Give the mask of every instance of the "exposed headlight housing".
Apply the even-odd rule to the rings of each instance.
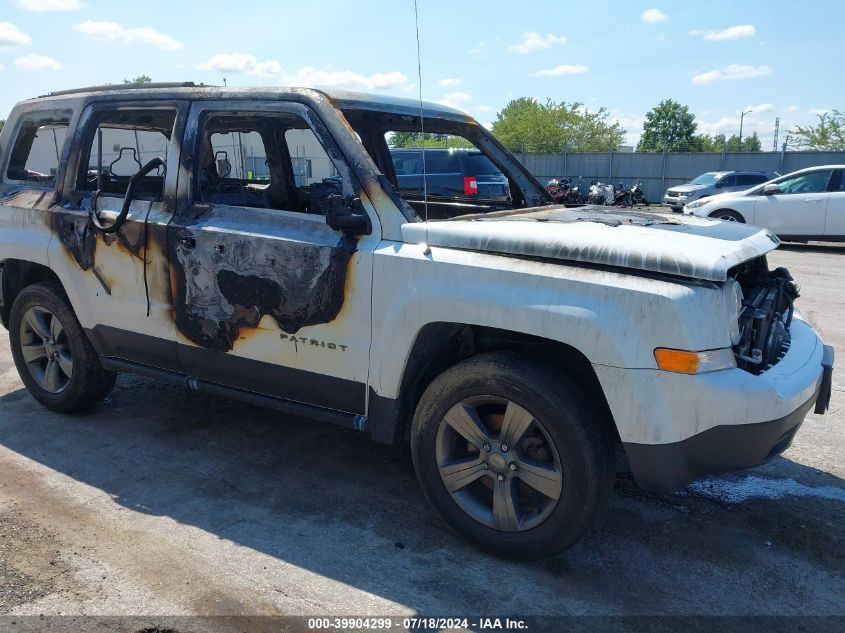
[[[655,348],[654,353],[658,368],[667,372],[690,374],[699,374],[728,369],[736,367],[736,361],[732,349],[728,348],[700,351],[696,352],[666,348]]]
[[[742,302],[743,300],[743,293],[740,284],[734,280],[729,280],[726,284],[726,300],[729,313],[730,325],[730,334],[732,345],[736,345],[740,342],[741,333],[739,325],[739,318],[743,308]]]

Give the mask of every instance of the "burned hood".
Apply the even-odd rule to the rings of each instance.
[[[684,215],[593,206],[567,209],[561,206],[548,206],[522,210],[463,217],[446,221],[404,224],[402,228],[404,242],[459,249],[612,266],[714,281],[725,281],[732,267],[773,250],[780,242],[769,230],[744,224]]]

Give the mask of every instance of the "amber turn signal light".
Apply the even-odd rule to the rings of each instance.
[[[695,352],[665,348],[658,348],[653,351],[659,369],[675,373],[698,374],[736,367],[736,362],[732,350],[727,348]]]

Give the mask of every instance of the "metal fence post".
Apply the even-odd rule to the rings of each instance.
[[[568,160],[567,143],[565,140],[563,149],[564,161],[563,178],[568,177]]]
[[[665,145],[664,145],[662,165],[661,188],[660,197],[661,195],[661,201],[666,189],[665,183],[666,181],[666,169],[667,153]]]
[[[612,185],[613,179],[613,151],[612,147],[610,147],[608,152],[609,158],[609,183],[611,183]]]

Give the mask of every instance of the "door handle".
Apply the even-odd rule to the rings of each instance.
[[[805,202],[808,203],[818,203],[822,201],[822,199],[805,199]]]

